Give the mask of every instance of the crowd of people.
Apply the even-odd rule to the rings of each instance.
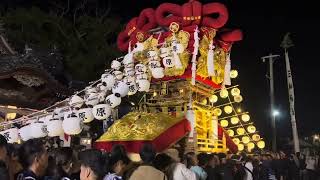
[[[282,152],[276,153],[269,153],[248,155],[244,153],[240,154],[225,154],[221,153],[213,154],[188,152],[182,155],[175,149],[168,149],[161,153],[157,153],[152,145],[147,143],[143,145],[139,153],[141,162],[132,161],[129,157],[124,146],[120,145],[115,145],[110,152],[104,152],[93,149],[78,151],[68,147],[63,147],[47,149],[42,140],[38,139],[29,140],[21,145],[8,144],[5,138],[0,135],[0,180],[276,180],[318,180],[318,157],[311,153],[306,157],[298,153],[288,156]]]

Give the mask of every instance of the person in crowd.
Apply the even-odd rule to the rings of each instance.
[[[247,154],[242,154],[242,158],[244,162],[243,161],[243,166],[245,173],[243,180],[253,180],[253,168],[252,159],[251,157],[246,155]]]
[[[169,171],[168,179],[171,180],[196,180],[196,174],[185,166],[185,164],[181,163],[180,160],[179,155],[179,151],[175,149],[168,149],[163,152],[170,157],[171,157],[172,161],[171,165],[168,167]]]
[[[26,141],[19,150],[19,159],[23,168],[23,171],[16,176],[16,180],[40,180],[45,174],[48,164],[48,154],[43,143],[40,139],[31,139],[27,141]]]
[[[5,162],[1,161],[0,162],[0,179],[3,180],[10,180],[10,178],[9,174],[8,169]]]
[[[8,145],[6,138],[2,135],[0,133],[0,161],[2,161],[6,163],[7,161],[7,143]]]
[[[316,167],[318,163],[318,160],[314,153],[315,152],[310,152],[309,156],[307,156],[306,161],[306,173],[304,178],[302,179],[305,180],[315,180],[317,176],[316,172],[317,168],[316,170],[317,167]]]
[[[104,177],[104,180],[121,180],[127,165],[130,163],[130,159],[127,157],[126,153],[120,152],[116,153],[111,153],[109,158],[107,161],[107,170],[108,174]]]
[[[295,154],[291,154],[289,157],[288,168],[288,179],[293,180],[297,180],[301,179],[299,177],[299,161]]]
[[[193,152],[189,152],[185,154],[184,157],[184,163],[189,170],[192,166],[196,166],[197,164],[196,154]]]
[[[214,154],[209,154],[207,158],[208,158],[208,163],[206,167],[205,166],[205,170],[208,176],[207,175],[207,180],[215,180],[219,177],[217,177],[216,168],[215,170],[217,161]]]
[[[51,158],[51,161],[48,166],[47,174],[46,174],[49,180],[70,180],[70,176],[72,172],[73,162],[74,161],[73,150],[69,147],[62,147],[55,150],[54,153]]]
[[[153,167],[153,162],[155,159],[156,154],[155,150],[152,145],[153,144],[144,144],[141,149],[139,153],[142,161],[142,164],[134,171],[129,179],[130,180],[167,180],[167,178],[165,174],[159,170]]]
[[[207,176],[207,174],[204,168],[208,165],[208,161],[207,154],[203,153],[201,153],[197,155],[197,161],[196,165],[192,166],[191,167],[190,169],[196,174],[197,180],[206,180]]]
[[[10,179],[14,179],[14,176],[18,173],[23,170],[22,166],[19,161],[19,155],[18,151],[20,147],[19,146],[18,144],[8,144],[7,147],[8,164],[7,164],[9,171]]]
[[[86,150],[84,151],[79,154],[81,166],[80,175],[80,180],[102,180],[106,172],[105,173],[104,167],[105,159],[101,151],[92,149],[88,150]]]

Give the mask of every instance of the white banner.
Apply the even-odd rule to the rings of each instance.
[[[298,135],[296,123],[295,114],[295,110],[294,103],[295,99],[294,94],[294,89],[292,76],[289,59],[288,53],[289,52],[285,51],[285,58],[286,64],[287,76],[288,92],[289,96],[290,112],[291,120],[293,135],[293,139],[295,152],[300,152]]]

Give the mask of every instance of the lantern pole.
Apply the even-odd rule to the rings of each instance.
[[[270,90],[270,110],[271,118],[272,136],[272,150],[275,152],[277,150],[276,129],[276,115],[273,113],[274,109],[274,85],[273,68],[273,63],[278,56],[279,58],[279,55],[274,55],[270,54],[269,56],[265,56],[261,58],[264,63],[267,59],[269,62],[269,74]]]

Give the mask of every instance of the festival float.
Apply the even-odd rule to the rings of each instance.
[[[187,148],[191,151],[213,153],[211,152],[234,153],[241,151],[251,151],[256,148],[264,149],[264,142],[250,119],[249,113],[237,110],[235,105],[243,100],[239,87],[231,84],[231,79],[236,78],[239,73],[235,70],[231,70],[231,48],[234,43],[242,39],[242,30],[223,28],[229,17],[227,8],[222,3],[211,3],[203,4],[199,1],[192,0],[182,5],[168,3],[164,3],[155,9],[149,8],[142,10],[138,17],[131,18],[123,31],[118,34],[117,43],[119,50],[124,52],[125,56],[116,59],[111,62],[111,68],[105,70],[100,79],[90,84],[87,88],[60,102],[36,113],[1,124],[2,127],[8,127],[10,129],[0,132],[10,138],[15,137],[9,142],[14,142],[18,139],[16,133],[20,133],[20,137],[23,141],[33,138],[61,136],[65,135],[74,136],[81,133],[84,124],[100,120],[104,121],[113,116],[121,106],[122,99],[127,96],[134,96],[138,94],[143,94],[142,98],[132,111],[120,119],[116,120],[94,144],[95,148],[108,151],[116,144],[123,144],[129,152],[134,153],[138,152],[143,143],[148,142],[153,144],[158,152],[171,147],[185,137],[187,137]],[[11,127],[15,123],[23,124],[21,128]]]

